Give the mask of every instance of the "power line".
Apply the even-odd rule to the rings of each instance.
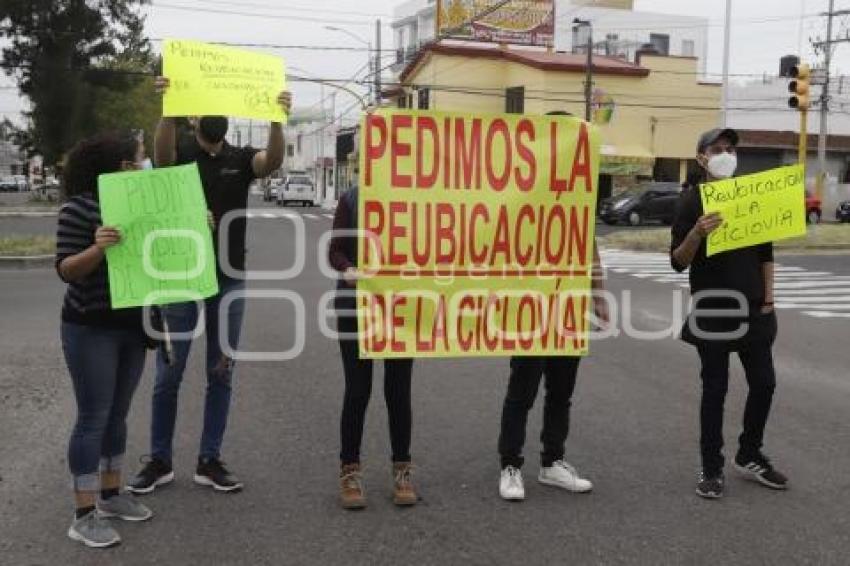
[[[322,45],[286,44],[240,42],[220,41],[204,40],[205,43],[227,46],[238,47],[250,47],[257,48],[302,50],[331,51],[369,52],[374,53],[379,51],[374,48],[370,49],[366,47],[338,46]],[[166,40],[166,38],[149,38],[150,42],[160,43]],[[396,49],[383,49],[381,51],[395,56]]]
[[[235,10],[228,10],[216,8],[208,8],[185,6],[157,2],[151,5],[156,8],[162,8],[176,10],[189,11],[195,13],[199,12],[250,17],[260,17],[268,19],[272,19],[309,22],[314,23],[325,24],[329,23],[371,27],[374,22],[363,20],[331,19],[323,17],[295,16],[253,12],[247,12]]]
[[[276,10],[285,10],[299,12],[306,12],[310,13],[325,12],[346,15],[359,16],[371,18],[389,18],[393,16],[388,13],[378,13],[335,9],[333,8],[309,7],[294,6],[290,5],[282,6],[273,4],[239,1],[238,5],[242,7],[267,9]],[[204,0],[198,3],[202,5],[211,4],[229,6],[234,6],[234,2],[230,0]],[[190,0],[180,0],[185,2]]]

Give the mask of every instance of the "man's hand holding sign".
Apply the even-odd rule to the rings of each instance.
[[[362,355],[369,357],[421,357],[491,355],[586,355],[594,242],[594,228],[599,152],[598,134],[592,126],[572,118],[379,111],[366,117],[361,129],[359,224],[368,237],[359,238],[358,263],[362,275],[357,285]],[[605,318],[604,308],[596,310]]]

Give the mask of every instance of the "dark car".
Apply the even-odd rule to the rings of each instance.
[[[681,190],[680,184],[673,182],[651,182],[628,190],[603,201],[600,206],[599,215],[606,224],[612,225],[624,222],[634,226],[640,225],[648,221],[658,221],[668,224],[672,223],[674,217],[675,209]]]
[[[844,201],[838,204],[836,211],[836,219],[840,222],[850,222],[850,201]]]

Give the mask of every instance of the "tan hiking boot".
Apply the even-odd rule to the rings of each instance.
[[[411,462],[397,462],[393,464],[394,486],[394,491],[393,500],[395,505],[402,506],[409,506],[414,505],[418,502],[418,498],[414,489],[411,478],[412,466]]]
[[[343,508],[348,509],[361,509],[366,506],[366,502],[362,482],[362,476],[359,464],[349,464],[342,466],[340,473],[340,501]]]

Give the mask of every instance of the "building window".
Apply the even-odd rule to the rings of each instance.
[[[286,153],[288,157],[293,157],[294,155],[294,146],[291,144],[287,144],[287,148]]]
[[[429,109],[429,105],[430,91],[428,88],[420,88],[418,91],[418,108],[421,110],[425,110]]]
[[[524,112],[524,87],[520,86],[521,87],[510,87],[506,89],[505,94],[506,103],[505,110],[508,113],[513,113],[520,114]]]
[[[695,52],[695,45],[693,40],[686,40],[688,39],[682,41],[682,56],[693,57]]]
[[[296,137],[296,149],[299,155],[302,151],[302,134],[299,133]]]
[[[665,55],[669,55],[669,42],[670,38],[668,34],[650,33],[650,42],[660,54]]]
[[[398,109],[402,109],[406,108],[406,102],[407,98],[406,95],[402,95],[398,97],[397,103]]]

